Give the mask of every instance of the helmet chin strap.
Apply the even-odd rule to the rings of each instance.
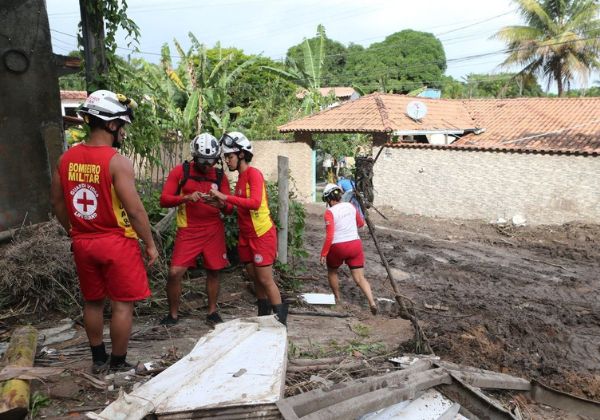
[[[117,148],[121,148],[122,144],[118,140],[119,132],[122,126],[121,124],[116,130],[109,130],[111,129],[107,126],[110,122],[109,120],[108,122],[104,124],[104,130],[111,134],[113,137],[112,147]]]
[[[239,150],[236,154],[237,158],[237,162],[236,166],[235,171],[239,171],[240,163],[241,163],[241,159],[240,156],[242,152],[243,154],[243,150]]]

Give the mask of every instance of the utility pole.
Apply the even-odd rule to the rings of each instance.
[[[79,0],[81,17],[83,46],[84,52],[86,86],[88,94],[98,89],[107,88],[104,85],[100,75],[106,74],[108,68],[106,60],[104,22],[102,14],[92,5],[96,1],[90,0]]]

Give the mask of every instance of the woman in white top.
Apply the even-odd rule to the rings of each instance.
[[[358,227],[364,226],[364,220],[352,204],[341,201],[343,193],[342,189],[336,184],[327,184],[323,192],[323,200],[329,205],[324,215],[326,229],[326,236],[321,253],[320,262],[327,265],[328,271],[328,281],[337,303],[341,303],[338,273],[338,268],[345,262],[349,267],[353,278],[368,300],[372,314],[377,314],[377,307],[372,295],[370,286],[364,275],[364,264],[365,260],[363,250],[362,243],[358,234]]]

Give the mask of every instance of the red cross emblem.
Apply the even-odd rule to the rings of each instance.
[[[76,211],[83,215],[88,216],[94,214],[97,208],[97,198],[96,194],[92,191],[86,188],[81,188],[77,191],[76,191],[73,197],[73,205]]]

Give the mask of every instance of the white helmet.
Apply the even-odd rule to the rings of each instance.
[[[202,133],[193,139],[190,144],[190,149],[192,157],[196,158],[213,159],[217,159],[220,154],[220,148],[218,140],[214,136],[209,133]]]
[[[243,151],[248,153],[253,154],[253,150],[252,146],[250,142],[245,135],[239,132],[230,132],[228,133],[224,133],[220,140],[221,145],[222,147],[223,153],[233,153]]]
[[[343,196],[343,191],[341,187],[336,184],[330,183],[328,183],[323,190],[322,199],[326,202],[332,199],[339,200],[337,201],[341,200],[342,194]]]
[[[116,94],[110,91],[104,90],[98,90],[89,95],[84,103],[77,112],[79,116],[85,119],[85,114],[92,115],[105,121],[109,121],[119,119],[127,123],[131,123],[134,118],[133,114],[133,110],[137,105],[134,101],[121,94]]]

